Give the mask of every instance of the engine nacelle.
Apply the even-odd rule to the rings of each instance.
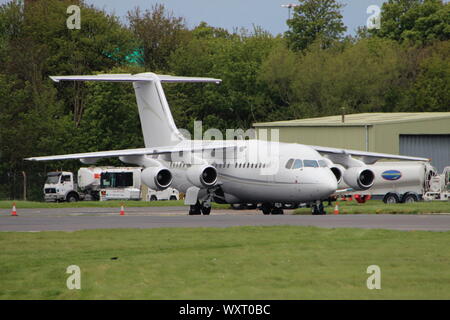
[[[373,186],[375,176],[374,172],[370,169],[366,167],[352,167],[347,169],[344,173],[343,177],[346,184],[355,190],[366,190]]]
[[[167,188],[171,185],[172,181],[172,173],[167,168],[161,167],[148,167],[143,170],[141,174],[141,178],[142,182],[150,188],[154,190],[163,190]]]
[[[342,181],[343,177],[346,170],[342,165],[336,164],[332,164],[334,165],[330,166],[330,170],[332,171],[335,176],[338,183],[339,185]]]
[[[213,166],[207,165],[201,166],[193,166],[188,169],[186,173],[188,180],[194,185],[200,188],[211,187],[215,185],[217,181],[218,176],[217,171]]]

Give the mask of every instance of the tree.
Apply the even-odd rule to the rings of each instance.
[[[74,2],[80,6],[82,24],[80,30],[69,30],[66,25],[67,14],[66,9],[73,1],[45,0],[47,1],[28,1],[25,10],[21,1],[15,1],[0,7],[0,20],[7,23],[0,23],[0,34],[7,34],[7,48],[6,59],[0,62],[5,73],[14,74],[21,80],[29,82],[35,95],[39,95],[45,83],[49,81],[48,75],[63,74],[90,74],[96,71],[105,71],[115,66],[125,63],[125,58],[136,45],[130,31],[121,25],[117,17],[110,15],[91,6],[85,5],[83,1]],[[86,93],[83,84],[77,83],[63,84],[57,96],[64,97],[66,106],[72,114],[75,125],[79,125],[84,111],[84,101]]]
[[[414,43],[427,44],[437,40],[441,41],[450,39],[450,3],[445,3],[441,0],[390,0],[383,4],[381,16],[381,27],[379,30],[373,29],[369,32],[377,36],[391,39],[402,42],[407,40]]]
[[[195,38],[178,49],[170,58],[169,65],[174,74],[190,76],[202,76],[220,78],[224,81],[218,86],[211,84],[188,84],[165,87],[178,126],[190,130],[194,120],[202,120],[205,128],[213,127],[219,129],[234,128],[250,128],[252,123],[266,118],[268,107],[273,105],[266,95],[267,89],[263,81],[259,80],[259,72],[261,64],[271,49],[279,40],[259,28],[255,28],[252,33],[242,29],[240,33],[227,34],[201,24],[198,28],[194,29]]]
[[[405,92],[402,105],[398,109],[399,111],[434,112],[450,112],[450,41],[442,41],[425,50],[426,56],[420,63],[418,72],[413,85]]]
[[[189,37],[189,33],[182,17],[175,17],[172,12],[167,12],[163,4],[153,5],[151,10],[146,10],[143,12],[138,8],[128,12],[128,19],[131,29],[140,42],[141,64],[145,66],[148,71],[163,71],[167,70],[167,61],[171,53],[181,46]]]
[[[342,21],[343,17],[341,13],[342,4],[335,0],[305,0],[300,2],[299,6],[295,7],[293,18],[288,20],[287,23],[290,29],[285,34],[290,48],[296,51],[303,51],[314,42],[319,39],[323,48],[329,47],[333,41],[340,39],[347,29]]]
[[[413,82],[407,79],[409,65],[404,63],[406,55],[401,46],[393,40],[375,38],[361,40],[357,43],[347,42],[342,43],[340,47],[334,47],[323,50],[320,43],[315,43],[302,53],[292,53],[282,48],[275,48],[263,64],[261,75],[274,94],[278,95],[283,103],[273,107],[270,117],[274,120],[281,120],[339,114],[343,106],[347,113],[370,112],[386,112],[391,111],[400,103],[403,90]]]

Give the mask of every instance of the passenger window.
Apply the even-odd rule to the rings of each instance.
[[[304,160],[304,166],[307,167],[312,167],[316,168],[319,167],[318,162],[315,160]]]
[[[285,167],[287,168],[285,169],[291,169],[294,162],[294,159],[289,159],[287,162]]]
[[[326,161],[324,160],[319,160],[318,162],[320,167],[328,167]]]
[[[293,169],[298,169],[303,167],[303,165],[302,160],[296,159],[293,166]]]

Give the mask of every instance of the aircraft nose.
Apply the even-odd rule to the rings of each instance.
[[[323,169],[325,169],[323,174],[321,178],[321,185],[323,192],[324,195],[327,196],[332,194],[336,191],[338,187],[338,183],[336,178],[335,176],[330,169],[326,168]]]

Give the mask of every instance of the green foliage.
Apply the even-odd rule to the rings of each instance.
[[[233,128],[249,128],[252,122],[263,120],[266,113],[266,106],[271,105],[264,93],[266,86],[258,77],[260,66],[273,45],[280,41],[259,29],[255,29],[252,34],[244,30],[239,34],[228,35],[223,33],[221,37],[197,37],[179,49],[171,56],[169,61],[170,69],[177,75],[218,77],[224,81],[218,86],[212,85],[189,85],[177,86],[176,91],[168,89],[168,97],[174,111],[177,123],[181,128],[192,129],[192,120],[203,120],[203,124],[206,128],[211,127],[220,129]],[[203,34],[211,34],[215,32],[214,28],[207,29],[206,25],[201,25]],[[198,33],[198,29],[194,29],[194,34]],[[188,91],[190,96],[185,96]]]
[[[275,48],[263,65],[262,76],[268,83],[274,94],[278,95],[285,105],[280,116],[286,119],[338,114],[344,107],[347,113],[392,111],[400,102],[400,92],[408,83],[408,64],[404,63],[406,55],[400,45],[392,40],[374,39],[361,39],[357,44],[345,44],[340,47],[327,50],[323,50],[318,42],[314,44],[303,54],[296,54],[283,47]]]
[[[438,40],[450,40],[450,3],[446,3],[442,0],[390,0],[382,5],[381,30],[373,29],[369,32],[380,37],[392,39],[398,41],[409,41],[422,44],[429,43]]]
[[[294,10],[294,17],[286,22],[291,29],[285,33],[290,48],[296,51],[302,51],[317,40],[319,40],[322,48],[327,48],[336,40],[340,39],[347,29],[342,21],[343,17],[341,11],[343,5],[336,0],[306,0],[301,2]]]
[[[185,25],[183,18],[173,16],[173,13],[166,11],[165,7],[161,4],[153,5],[151,10],[145,10],[143,13],[138,7],[133,10],[128,12],[128,19],[131,29],[138,40],[140,44],[140,50],[141,59],[140,64],[145,66],[148,71],[152,71],[167,70],[167,60],[171,53],[181,46],[188,39],[190,35]]]
[[[450,42],[446,41],[435,44],[429,51],[429,56],[421,61],[418,74],[415,82],[405,93],[403,105],[401,107],[401,111],[431,112],[442,111],[450,111]]]

